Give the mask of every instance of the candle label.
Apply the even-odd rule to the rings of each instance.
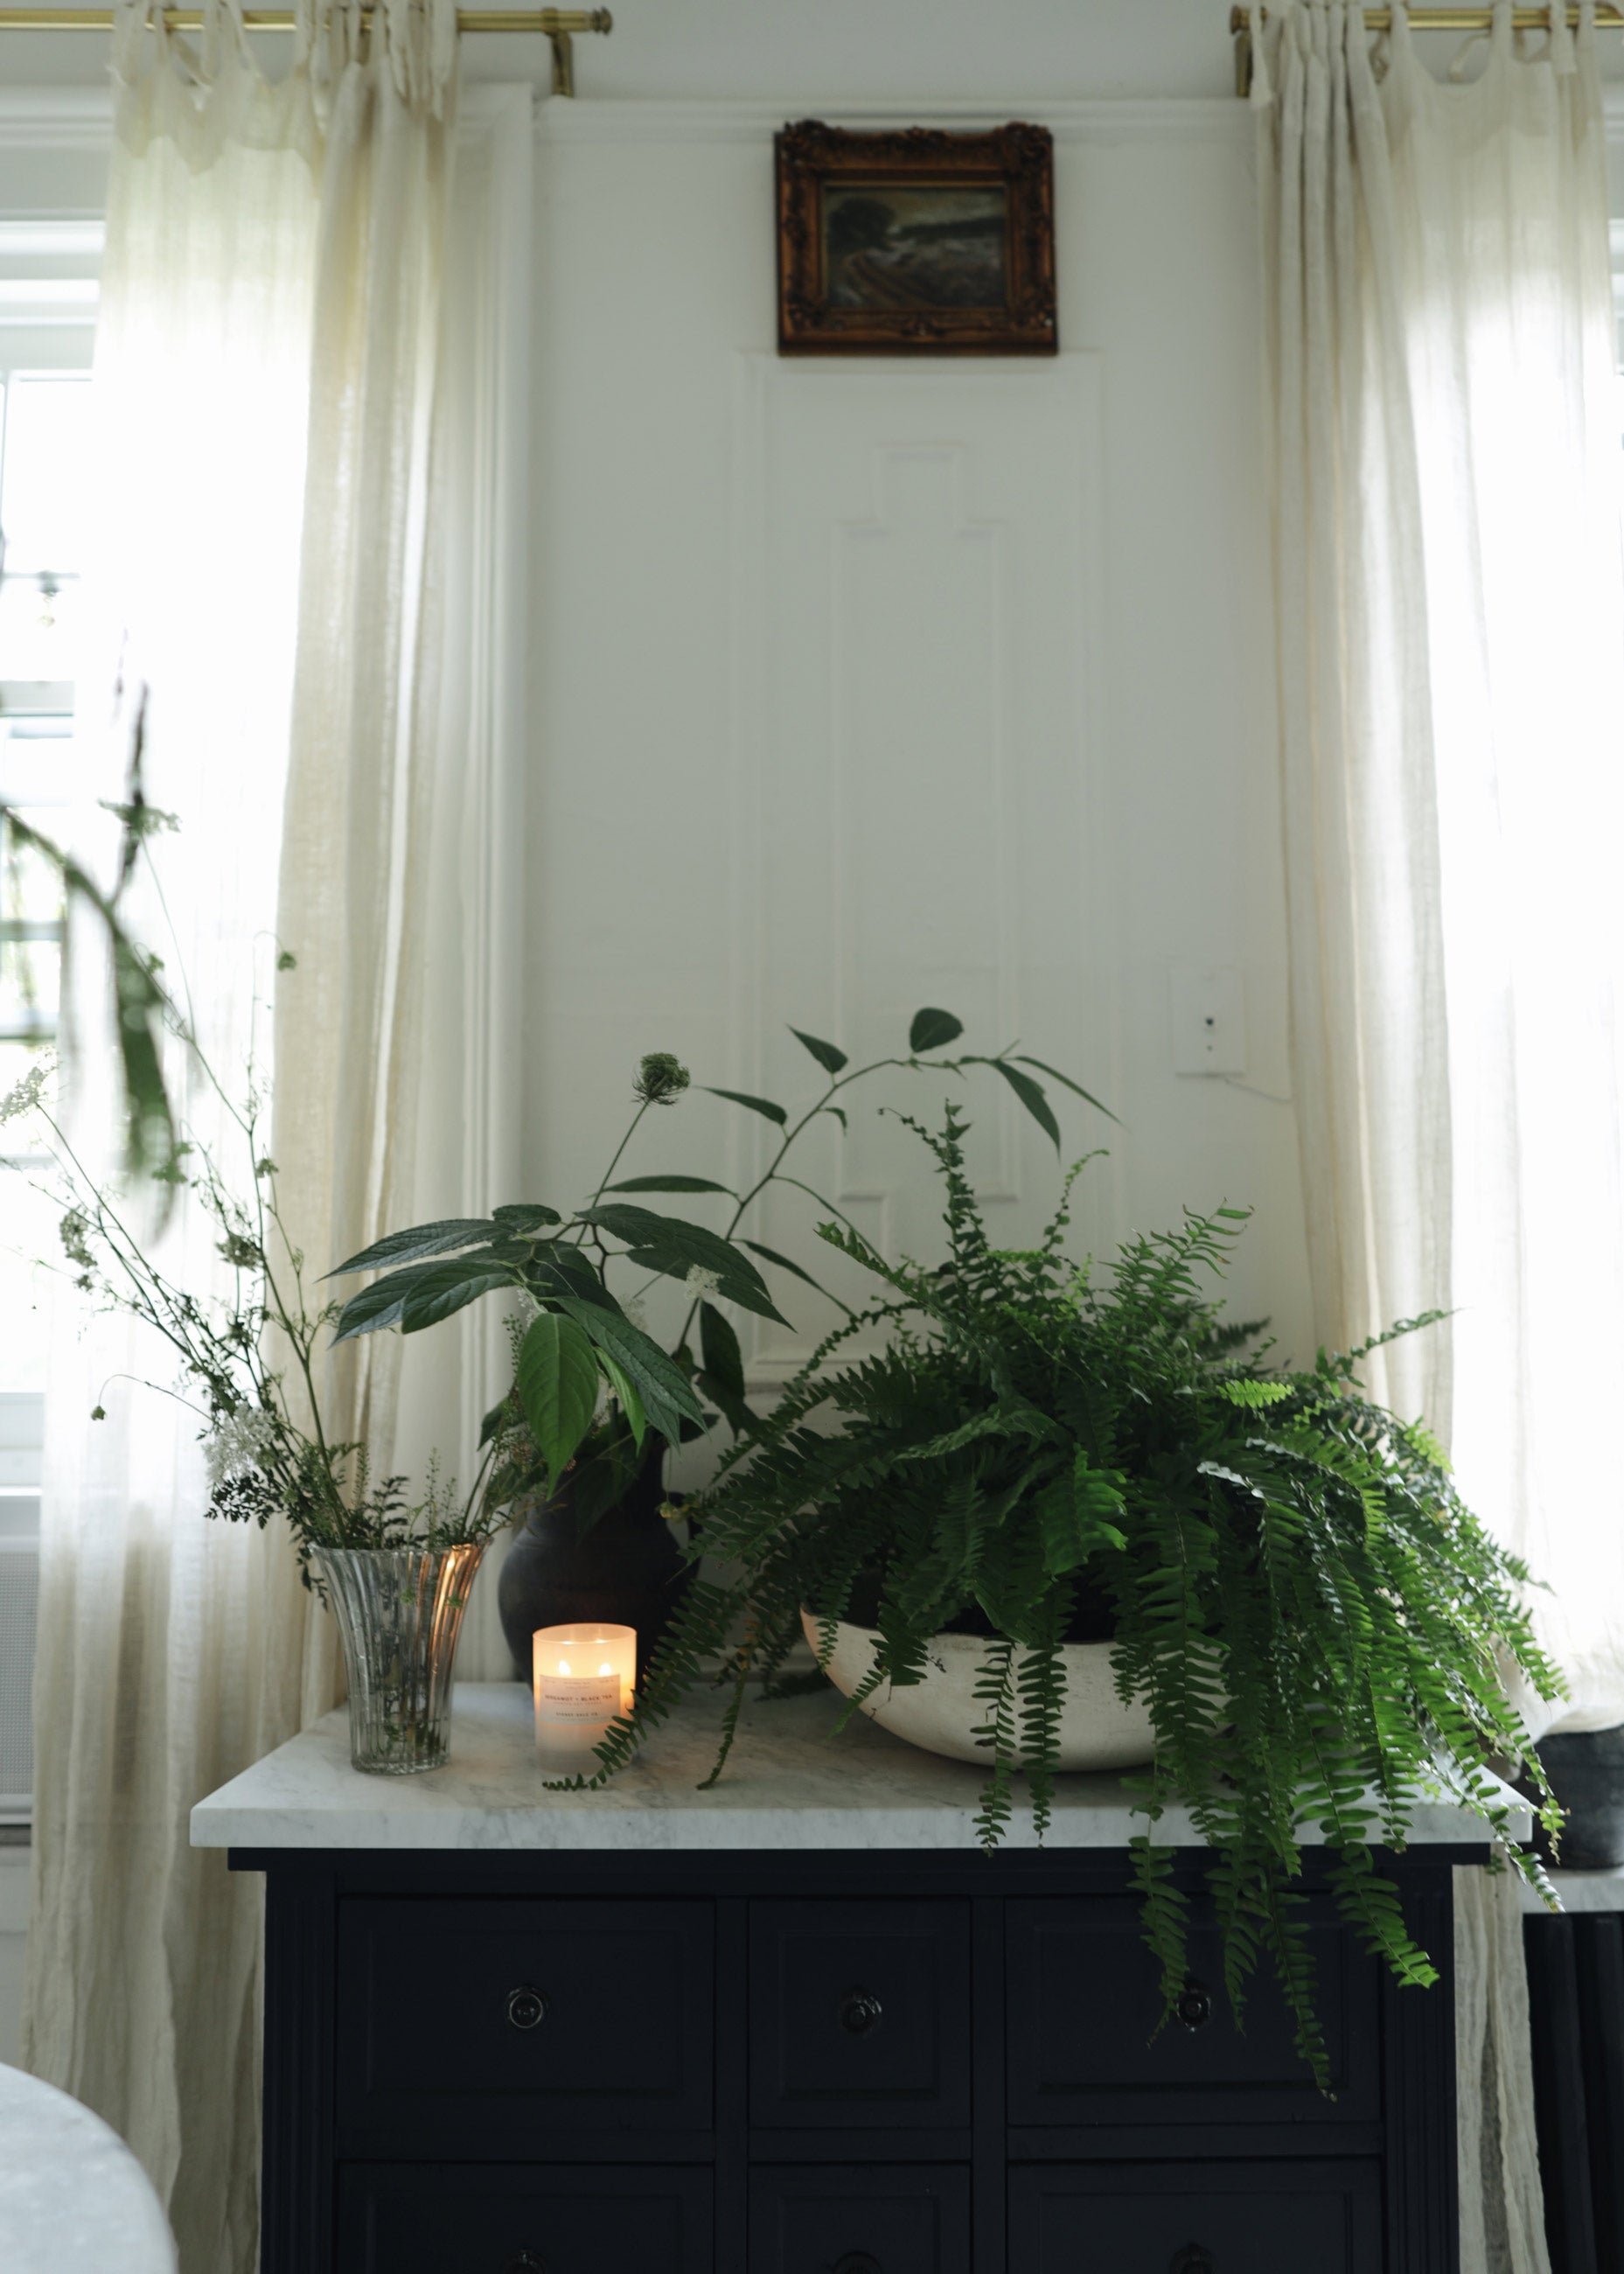
[[[590,1677],[568,1677],[542,1675],[536,1677],[535,1694],[538,1721],[563,1726],[599,1726],[620,1716],[623,1692],[618,1675]]]

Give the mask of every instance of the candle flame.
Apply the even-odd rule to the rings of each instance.
[[[560,1659],[558,1671],[560,1676],[568,1676],[570,1673],[570,1668],[568,1660]]]
[[[609,1676],[613,1675],[613,1669],[611,1664],[605,1662],[599,1667],[599,1676]]]

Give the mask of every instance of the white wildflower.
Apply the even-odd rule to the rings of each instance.
[[[276,1426],[273,1416],[257,1408],[242,1406],[235,1413],[218,1415],[203,1444],[211,1487],[216,1489],[229,1479],[245,1471],[260,1471],[275,1442]]]
[[[633,1327],[646,1333],[648,1329],[648,1319],[645,1306],[639,1299],[632,1298],[624,1301],[621,1306],[625,1318]]]
[[[716,1272],[699,1266],[694,1266],[688,1272],[685,1285],[688,1292],[695,1299],[705,1299],[715,1294],[720,1284],[719,1276]]]
[[[4,1126],[37,1109],[41,1104],[46,1081],[51,1069],[49,1060],[41,1060],[31,1066],[0,1103],[0,1126]]]

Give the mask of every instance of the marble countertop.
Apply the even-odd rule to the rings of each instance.
[[[8,2274],[102,2274],[114,2267],[123,2274],[174,2274],[176,2257],[172,2239],[153,2186],[128,2148],[99,2117],[57,2089],[8,2066],[0,2065],[0,2263]]]
[[[350,1767],[346,1712],[337,1711],[197,1804],[191,1818],[194,1847],[310,1849],[474,1850],[950,1849],[972,1847],[984,1772],[911,1748],[863,1718],[834,1735],[841,1702],[829,1694],[750,1706],[721,1783],[698,1790],[714,1762],[722,1699],[712,1690],[690,1697],[606,1788],[584,1794],[548,1791],[535,1756],[530,1690],[510,1682],[456,1686],[451,1762],[443,1769],[407,1778],[363,1774]],[[1144,1825],[1132,1815],[1134,1797],[1114,1775],[1068,1773],[1059,1779],[1048,1848],[1122,1848]],[[1477,1821],[1443,1805],[1418,1810],[1411,1835],[1417,1844],[1479,1845],[1484,1835]],[[1178,1809],[1162,1818],[1159,1836],[1175,1846],[1199,1844],[1188,1814]],[[1019,1790],[1005,1844],[1026,1849],[1036,1844]]]

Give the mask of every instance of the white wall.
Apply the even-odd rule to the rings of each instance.
[[[1234,1289],[1244,1313],[1271,1312],[1291,1356],[1309,1351],[1300,1190],[1288,1087],[1249,132],[1234,102],[1022,106],[1056,128],[1061,364],[793,364],[775,359],[771,128],[797,108],[793,93],[758,104],[544,106],[539,157],[535,435],[535,679],[526,1158],[537,1194],[586,1188],[620,1123],[632,1063],[643,1049],[674,1047],[704,1080],[796,1100],[810,1095],[815,1069],[781,1034],[786,1020],[870,1047],[914,999],[981,1011],[977,1046],[1008,1038],[1082,1074],[1126,1122],[1081,1228],[1095,1243],[1225,1200],[1258,1208]],[[807,625],[823,570],[806,566],[864,513],[879,434],[895,445],[951,445],[972,469],[973,514],[1044,571],[1019,615],[997,698],[1014,830],[1005,941],[973,888],[960,943],[927,940],[934,877],[959,894],[985,816],[972,753],[934,704],[916,653],[861,664]],[[1181,963],[1237,965],[1245,973],[1252,1091],[1171,1072],[1168,974]],[[1053,1155],[1035,1133],[1004,1132],[983,1169],[1003,1235],[1030,1231],[1053,1188]],[[818,1172],[879,1196],[868,1222],[917,1250],[930,1239],[908,1155],[817,1159]],[[763,1125],[700,1099],[665,1118],[635,1165],[714,1174],[730,1126],[748,1141]],[[1034,487],[996,440],[1041,422],[1054,438],[1054,483]],[[1052,423],[1067,369],[1083,374],[1073,454]],[[878,428],[831,406],[858,384],[883,402]],[[948,817],[911,840],[898,816],[932,794]],[[758,1368],[769,1379],[793,1351],[769,1337]],[[1071,1150],[1102,1138],[1081,1114],[1066,1124]],[[974,370],[980,393],[973,413],[952,385]],[[1065,591],[1064,537],[1086,567]]]
[[[1229,0],[617,0],[613,34],[577,41],[577,82],[583,100],[758,97],[813,112],[850,102],[891,100],[906,108],[959,98],[1007,109],[1006,97],[1041,88],[1051,97],[1225,95],[1234,84]],[[86,34],[7,34],[4,51],[11,84],[100,84],[106,73],[106,40]],[[528,72],[545,86],[548,69],[543,41],[485,35],[470,44],[467,68],[473,77],[513,78]],[[1601,52],[1608,75],[1624,77],[1624,39],[1603,33]],[[1455,41],[1437,41],[1446,56]]]

